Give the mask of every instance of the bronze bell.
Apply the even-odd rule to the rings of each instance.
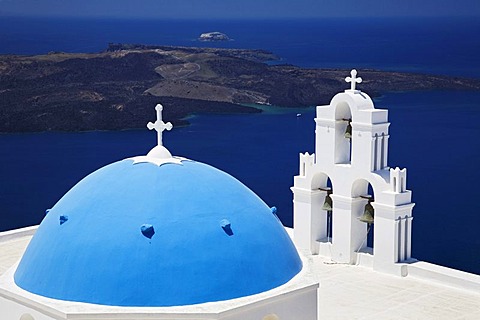
[[[322,210],[331,211],[333,210],[332,205],[332,198],[330,196],[331,193],[330,192],[326,195],[324,203],[322,207]]]
[[[365,209],[363,215],[358,218],[360,221],[369,224],[373,224],[374,222],[374,209],[370,202],[370,201],[365,205]]]
[[[351,122],[349,121],[345,131],[344,137],[348,139],[351,139],[352,137],[352,129]]]

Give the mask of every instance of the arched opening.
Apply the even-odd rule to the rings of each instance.
[[[319,233],[319,241],[323,242],[327,242],[331,243],[333,236],[333,201],[331,196],[333,193],[333,185],[331,180],[327,175],[323,173],[319,173],[313,177],[312,182],[312,190],[319,190],[324,192],[323,196],[325,196],[321,198],[321,205],[318,212],[321,216],[319,221],[320,221],[318,228],[320,228]]]
[[[372,204],[375,200],[374,190],[371,184],[365,179],[359,179],[354,182],[352,186],[352,198],[358,199],[358,202],[356,206],[352,207],[352,211],[353,216],[356,221],[357,228],[351,230],[357,230],[358,234],[352,236],[358,243],[356,252],[368,252],[373,254],[374,242],[374,229],[375,213]]]
[[[352,148],[352,128],[351,124],[352,120],[352,116],[351,111],[349,106],[346,102],[342,102],[337,105],[335,111],[335,164],[351,164]]]
[[[21,320],[34,320],[34,317],[32,315],[28,314],[24,314],[18,319]]]
[[[280,318],[275,314],[269,314],[265,316],[261,319],[264,320],[279,320]]]
[[[332,243],[333,233],[333,198],[332,200],[331,196],[333,193],[333,187],[330,178],[327,178],[326,188],[325,189],[327,192],[322,209],[327,212],[326,213],[326,219],[327,217],[326,226],[326,241]]]

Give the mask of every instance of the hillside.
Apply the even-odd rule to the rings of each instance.
[[[193,113],[244,113],[261,111],[243,105],[252,103],[271,104],[279,107],[292,106],[308,106],[328,103],[334,94],[348,87],[343,78],[349,75],[349,70],[304,69],[290,65],[270,65],[264,62],[278,59],[274,54],[259,50],[221,49],[112,44],[104,52],[88,54],[53,52],[47,55],[31,56],[0,55],[0,132],[30,132],[54,130],[60,131],[105,130],[141,128],[155,117],[154,107],[159,101],[165,106],[164,117],[177,125],[186,124],[185,117]],[[360,88],[373,96],[389,91],[429,90],[434,89],[480,90],[480,80],[427,75],[367,70],[359,70],[359,74],[364,80]]]

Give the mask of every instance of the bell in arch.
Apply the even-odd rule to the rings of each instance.
[[[352,129],[351,122],[349,119],[348,124],[345,131],[344,137],[347,139],[351,139],[352,137]]]
[[[331,191],[328,191],[326,196],[325,199],[324,203],[322,207],[322,210],[331,211],[333,210],[332,203],[332,198],[330,197],[331,193]]]
[[[332,194],[332,190],[330,187],[326,187],[322,188],[322,187],[318,189],[327,192],[322,208],[322,210],[328,211],[332,211],[333,209],[332,202],[332,198],[329,196]]]
[[[374,209],[372,205],[371,206],[371,201],[370,199],[366,205],[365,204],[365,209],[363,215],[358,218],[360,221],[365,223],[369,224],[369,225],[374,223]]]

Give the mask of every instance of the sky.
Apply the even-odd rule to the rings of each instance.
[[[277,18],[356,17],[361,16],[383,17],[406,16],[480,16],[480,0],[245,0],[239,1],[227,0],[66,0],[0,0],[0,15],[54,16],[77,17],[161,18],[177,19],[182,18],[188,19],[193,18],[206,19]]]

